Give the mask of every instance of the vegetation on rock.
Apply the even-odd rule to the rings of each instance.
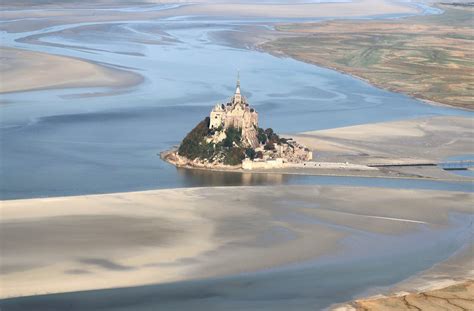
[[[185,137],[179,147],[178,154],[191,160],[200,160],[210,162],[219,162],[228,165],[239,165],[246,157],[250,159],[263,158],[263,153],[252,148],[246,147],[242,137],[242,130],[232,127],[225,129],[225,138],[221,141],[217,143],[213,142],[212,138],[222,132],[223,128],[213,129],[209,129],[210,118],[208,117],[202,121],[192,130]],[[270,128],[267,129],[257,128],[257,137],[259,141],[264,147],[265,150],[275,150],[275,144],[280,144],[287,141],[282,139]]]
[[[209,156],[209,145],[208,147],[204,140],[208,134],[209,130],[209,125],[210,119],[207,117],[197,125],[191,132],[186,135],[178,149],[178,154],[192,160],[199,158],[203,159]]]

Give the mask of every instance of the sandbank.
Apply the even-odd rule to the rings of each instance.
[[[113,68],[100,65],[69,57],[60,56],[37,52],[33,52],[14,48],[0,47],[0,55],[2,59],[2,64],[0,68],[0,93],[59,88],[98,87],[129,87],[140,83],[143,78],[139,74],[128,71]]]
[[[211,4],[205,3],[197,5],[187,6],[176,9],[177,14],[182,15],[198,15],[221,16],[250,17],[289,18],[304,18],[327,17],[351,17],[390,14],[412,14],[417,12],[416,8],[391,1],[365,0],[361,0],[344,3],[326,3],[304,4],[261,4],[239,3],[216,3]]]
[[[472,118],[464,117],[443,116],[359,125],[332,129],[306,132],[290,136],[314,151],[314,161],[320,161],[362,164],[360,165],[431,163],[437,163],[445,161],[449,157],[474,154],[474,139],[472,135],[473,123]],[[364,171],[360,172],[352,171],[321,170],[320,173],[327,175],[335,175],[339,174],[390,177],[413,178],[431,178],[435,179],[469,181],[468,177],[459,176],[435,166],[421,167],[387,167],[374,172]],[[300,173],[317,174],[317,169],[293,169]]]
[[[399,235],[417,231],[420,225],[428,226],[434,230],[448,226],[450,212],[470,213],[473,195],[468,193],[320,186],[293,186],[289,187],[238,187],[177,189],[113,194],[3,201],[0,206],[1,260],[1,298],[60,292],[150,284],[228,275],[262,270],[310,260],[339,251],[343,246],[342,239],[360,231],[374,234]]]
[[[472,136],[473,122],[472,118],[466,117],[443,116],[367,124],[301,133],[293,136],[309,147],[315,149],[317,157],[321,158],[337,156],[351,158],[354,163],[389,162],[401,162],[405,159],[411,160],[416,159],[430,161],[440,161],[448,157],[459,155],[474,154],[474,140]]]
[[[4,6],[9,9],[2,12],[2,18],[5,22],[0,25],[0,30],[11,32],[18,32],[29,31],[55,25],[88,22],[131,20],[141,20],[181,16],[200,16],[250,18],[326,18],[349,17],[359,17],[375,15],[396,14],[414,14],[420,11],[416,8],[406,3],[383,0],[359,0],[348,2],[335,3],[291,4],[270,4],[266,3],[256,4],[233,1],[189,1],[181,2],[179,7],[162,10],[139,10],[135,11],[131,10],[124,11],[119,9],[126,7],[139,7],[136,3],[126,3],[114,4],[106,10],[98,10],[92,6],[77,5],[71,2],[61,5],[57,3],[52,8],[50,4],[38,5],[32,10],[23,10],[24,6],[15,7],[14,3]],[[42,6],[46,10],[41,10]]]

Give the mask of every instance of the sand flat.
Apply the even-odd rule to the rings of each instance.
[[[180,16],[211,16],[263,18],[269,17],[274,18],[309,18],[332,17],[356,17],[385,14],[408,14],[417,13],[418,9],[404,4],[386,0],[360,0],[343,3],[275,4],[264,3],[254,4],[248,2],[230,1],[217,2],[209,0],[204,1],[182,1],[183,6],[165,10],[135,11],[131,10],[125,11],[119,9],[124,8],[134,8],[138,5],[132,2],[111,5],[108,10],[95,10],[93,5],[84,9],[83,3],[79,6],[74,3],[65,3],[61,6],[48,10],[49,5],[36,6],[34,10],[22,10],[22,6],[2,12],[2,18],[6,21],[0,25],[0,29],[10,32],[18,32],[29,31],[55,25],[85,22],[117,21],[122,20],[142,20]],[[43,6],[46,10],[40,10]],[[116,10],[110,9],[113,6]],[[167,3],[159,1],[163,4]]]
[[[396,14],[411,13],[415,13],[417,9],[391,1],[365,0],[361,0],[344,3],[326,3],[304,4],[261,4],[239,3],[204,3],[197,5],[185,6],[175,10],[179,15],[199,15],[222,16],[270,17],[275,18],[298,18],[321,17],[350,17],[398,13]]]
[[[159,283],[256,271],[309,260],[338,251],[342,246],[339,241],[359,231],[395,236],[415,231],[421,225],[437,230],[449,224],[449,212],[469,213],[473,195],[464,193],[318,186],[296,186],[292,187],[248,187],[196,188],[54,198],[2,201],[0,209],[1,215],[1,298],[7,297]]]
[[[375,297],[357,300],[350,304],[334,308],[333,311],[354,311],[358,310],[371,311],[376,311],[380,310],[389,311],[412,310],[432,311],[441,310],[453,311],[462,310],[470,310],[474,309],[474,279],[461,282],[455,282],[444,287],[415,293],[404,293],[391,296]]]
[[[452,156],[474,154],[474,140],[472,136],[473,123],[472,118],[464,117],[453,117],[444,116],[377,123],[360,125],[324,130],[307,132],[291,136],[314,150],[318,158],[337,158],[341,161],[348,160],[355,163],[382,162],[403,162],[404,160],[439,161]]]
[[[126,87],[136,85],[142,81],[142,77],[135,73],[117,69],[102,66],[74,58],[29,51],[14,48],[0,47],[0,55],[2,59],[2,64],[0,68],[0,93],[57,88],[86,87]]]

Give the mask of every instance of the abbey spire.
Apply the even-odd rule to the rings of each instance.
[[[235,94],[241,94],[240,87],[240,72],[238,72],[237,79],[236,89]]]
[[[256,130],[258,127],[258,114],[256,110],[249,105],[245,97],[241,94],[240,83],[240,76],[238,73],[235,93],[227,104],[217,104],[212,110],[210,114],[210,121],[209,128],[214,129],[220,129],[218,128],[226,129],[230,127],[240,129],[243,140],[247,146],[256,147],[259,145]]]
[[[233,99],[233,104],[241,104],[243,102],[240,87],[240,74],[238,71],[237,79],[236,90]]]

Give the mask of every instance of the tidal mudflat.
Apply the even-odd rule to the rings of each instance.
[[[296,175],[211,172],[176,169],[159,159],[158,153],[173,146],[221,99],[233,90],[236,73],[240,68],[243,91],[262,116],[262,125],[286,133],[319,136],[311,131],[370,123],[439,116],[473,117],[473,112],[429,105],[406,96],[385,91],[343,74],[287,58],[280,58],[243,47],[224,44],[221,37],[254,28],[271,29],[277,23],[325,18],[318,11],[310,18],[306,6],[293,7],[292,16],[250,16],[234,16],[230,6],[141,6],[123,3],[118,7],[79,7],[69,2],[58,7],[9,8],[1,15],[2,45],[19,53],[42,53],[50,61],[59,59],[106,74],[64,85],[35,85],[36,91],[17,90],[1,94],[1,151],[0,175],[2,255],[1,278],[2,310],[99,309],[103,310],[262,309],[319,309],[366,294],[383,290],[450,257],[472,238],[472,186],[470,182]],[[415,8],[384,3],[381,14],[400,15],[424,13]],[[371,0],[343,4],[320,4],[346,8],[339,14],[364,17],[373,13],[351,10]],[[66,68],[45,73],[60,81],[76,71]],[[378,149],[359,141],[351,151],[372,147],[370,151],[383,156]],[[203,7],[216,10],[197,16],[181,15],[175,12],[201,12]],[[239,6],[240,13],[253,5]],[[48,63],[33,74],[40,75]],[[130,83],[130,76],[142,83]]]
[[[17,18],[21,11],[10,12],[4,17],[2,42],[9,47],[75,58],[144,77],[143,83],[133,86],[125,84],[121,88],[91,87],[56,89],[2,94],[2,161],[1,168],[2,180],[0,195],[5,199],[115,192],[207,185],[207,179],[190,181],[173,167],[159,160],[156,154],[177,144],[192,127],[208,113],[215,101],[225,98],[233,88],[236,71],[242,71],[242,90],[262,116],[261,121],[263,127],[272,126],[278,132],[292,133],[374,122],[434,115],[457,115],[472,116],[470,112],[447,108],[430,106],[406,96],[381,90],[345,75],[290,59],[282,59],[261,52],[221,45],[214,35],[221,32],[238,31],[242,25],[255,25],[262,28],[272,24],[272,20],[258,21],[246,18],[229,20],[225,17],[178,18],[160,17],[165,11],[147,12],[130,12],[122,16],[108,11],[97,13],[104,20],[89,22],[65,22],[66,11],[48,11],[39,25],[35,17]],[[158,14],[154,20],[148,14]],[[106,18],[113,14],[113,21]]]
[[[390,285],[445,259],[472,237],[471,193],[318,186],[236,187],[181,189],[87,196],[5,201],[1,205],[2,263],[2,297],[32,295],[71,291],[165,283],[160,285],[31,297],[0,301],[0,305],[7,310],[27,309],[44,310],[59,310],[67,304],[71,310],[87,309],[116,310],[128,307],[141,310],[156,309],[167,310],[189,308],[192,304],[203,310],[225,306],[229,309],[320,309],[336,302],[342,302],[374,286]]]
[[[343,163],[347,162],[359,164],[380,165],[379,169],[375,171],[347,171],[347,175],[358,175],[451,180],[465,181],[471,183],[469,171],[445,171],[441,165],[436,165],[447,161],[472,159],[474,153],[473,126],[472,118],[466,117],[433,117],[426,118],[368,124],[301,133],[292,136],[311,148],[318,151],[315,156],[315,161]],[[338,174],[337,170],[321,170],[306,168],[302,168],[296,171],[309,174]],[[416,163],[423,164],[433,163],[434,165],[423,165],[417,166]],[[408,166],[396,166],[405,164]]]
[[[29,52],[25,50],[10,48],[1,48],[0,53],[2,57],[2,82],[0,85],[0,93],[56,88],[89,87],[121,87],[135,85],[142,82],[141,76],[130,72],[96,65],[84,61],[37,52]]]

